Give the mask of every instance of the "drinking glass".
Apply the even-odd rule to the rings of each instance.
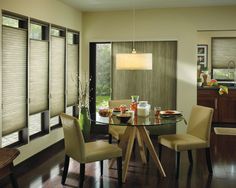
[[[160,115],[161,107],[154,107],[154,112],[155,116],[159,117]]]

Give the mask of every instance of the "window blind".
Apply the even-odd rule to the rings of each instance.
[[[51,61],[51,69],[50,67],[51,73],[51,77],[50,92],[51,96],[50,107],[50,116],[53,117],[60,114],[62,112],[64,112],[64,103],[65,89],[64,85],[65,81],[65,54],[65,39],[60,37],[56,37],[52,36],[51,45],[51,56],[52,60]]]
[[[236,61],[236,38],[213,38],[212,41],[212,64],[213,68],[226,68],[227,70],[229,61]],[[232,65],[231,66],[232,68]]]
[[[78,44],[73,44],[75,45],[68,44],[67,53],[68,57],[67,66],[67,106],[71,106],[77,103],[78,101],[78,79],[79,59],[79,49]]]
[[[29,71],[30,76],[29,85],[29,95],[30,99],[29,108],[30,114],[33,114],[47,110],[48,110],[48,87],[49,83],[48,82],[49,78],[48,73],[48,43],[47,41],[43,41],[31,40],[30,43],[30,63],[29,67],[30,73]]]
[[[26,78],[27,72],[26,68],[27,54],[26,50],[27,48],[27,31],[16,28],[12,28],[4,26],[2,28],[2,47],[3,51],[2,54],[3,58],[2,65],[2,93],[3,109],[2,113],[3,129],[3,136],[12,133],[21,129],[26,126],[26,112],[27,112],[26,108],[27,86]]]

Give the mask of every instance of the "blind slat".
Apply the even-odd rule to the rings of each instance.
[[[30,114],[32,114],[44,111],[48,109],[48,42],[46,41],[41,41],[31,40],[30,43],[30,72],[29,91],[30,101],[29,108]]]
[[[27,95],[26,88],[27,88],[26,81],[26,65],[27,57],[26,53],[27,45],[27,33],[26,31],[8,27],[2,27],[3,60],[2,65],[3,63],[2,72],[2,93],[3,109],[2,113],[3,129],[3,136],[19,130],[26,126],[26,93]]]
[[[65,93],[64,86],[65,79],[64,68],[65,62],[64,64],[65,52],[64,48],[65,44],[65,39],[63,38],[56,37],[52,37],[52,45],[51,54],[52,58],[51,67],[51,93],[50,112],[50,116],[53,117],[60,114],[60,113],[64,111],[64,97]]]

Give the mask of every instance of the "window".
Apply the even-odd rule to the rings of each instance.
[[[30,50],[29,73],[29,115],[30,113],[29,120],[29,133],[30,139],[36,138],[40,134],[47,132],[49,126],[49,122],[44,121],[48,115],[48,113],[44,113],[49,110],[49,102],[48,98],[49,92],[49,43],[47,39],[49,34],[48,32],[49,30],[47,25],[33,21],[30,25]]]
[[[42,40],[42,26],[37,24],[31,23],[30,26],[30,37],[31,39],[35,39]]]
[[[30,18],[6,11],[2,11],[2,74],[2,96],[1,100],[2,104],[2,132],[0,137],[1,147],[18,144],[26,144],[31,140],[36,138],[44,134],[48,134],[51,130],[60,126],[59,114],[66,111],[69,114],[74,115],[78,114],[78,110],[76,104],[78,100],[78,92],[77,83],[68,79],[67,75],[74,74],[78,76],[79,68],[79,33],[74,31],[69,31],[65,28],[54,26],[50,29],[49,24],[45,22]],[[27,23],[30,19],[30,24]]]
[[[41,132],[42,130],[41,114],[42,113],[37,113],[39,114],[30,115],[29,120],[29,136],[31,136]]]
[[[59,32],[59,36],[54,36],[51,32],[51,65],[50,69],[51,77],[50,84],[51,88],[50,89],[50,101],[51,99],[50,108],[50,115],[51,119],[50,122],[50,126],[56,125],[59,124],[59,116],[58,116],[60,113],[65,111],[65,54],[65,41],[65,31],[61,29],[57,28],[56,29],[61,32]]]
[[[3,14],[2,39],[2,102],[3,106],[2,115],[2,132],[3,138],[10,138],[16,142],[23,139],[19,138],[19,131],[26,129],[27,119],[27,105],[26,101],[27,95],[27,35],[27,21],[22,18],[12,17],[8,15]],[[16,135],[18,136],[11,136]]]
[[[78,104],[78,83],[79,67],[79,63],[78,65],[79,59],[79,41],[77,40],[79,35],[78,33],[70,32],[68,32],[67,35],[68,36],[67,41],[67,106],[72,106]]]
[[[5,147],[16,143],[19,142],[19,133],[17,132],[15,132],[10,134],[6,136],[4,136],[2,138],[2,147]]]
[[[18,20],[14,18],[4,16],[2,17],[3,19],[2,25],[3,23],[3,25],[17,28],[19,27],[19,20]]]
[[[108,106],[108,102],[111,98],[111,52],[111,43],[102,43],[100,44],[96,44],[96,109],[98,110],[99,106],[100,107]]]

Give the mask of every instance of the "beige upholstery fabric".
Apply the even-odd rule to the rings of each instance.
[[[65,154],[81,163],[86,163],[104,160],[104,159],[108,159],[122,156],[122,151],[118,146],[112,145],[106,142],[101,141],[97,141],[88,143],[85,143],[84,140],[79,124],[76,118],[73,117],[65,114],[61,114],[60,116],[62,123],[64,133],[65,147]]]
[[[192,109],[186,134],[181,134],[165,135],[161,136],[158,138],[158,142],[163,145],[176,151],[190,150],[192,149],[205,148],[210,146],[210,134],[212,119],[213,113],[213,109],[211,108],[195,105]]]
[[[90,142],[85,144],[85,151],[86,149],[85,155],[85,159],[86,163],[95,161],[99,161],[110,158],[115,158],[121,156],[122,156],[122,152],[120,148],[116,146],[103,141],[98,141],[94,142]]]
[[[108,130],[109,134],[111,134],[115,139],[120,140],[120,135],[121,137],[124,133],[126,129],[126,126],[115,126],[109,125],[109,129]],[[127,106],[128,107],[129,107],[131,103],[131,99],[125,99],[121,100],[110,100],[109,103],[109,108],[113,108],[118,107],[123,104]]]

